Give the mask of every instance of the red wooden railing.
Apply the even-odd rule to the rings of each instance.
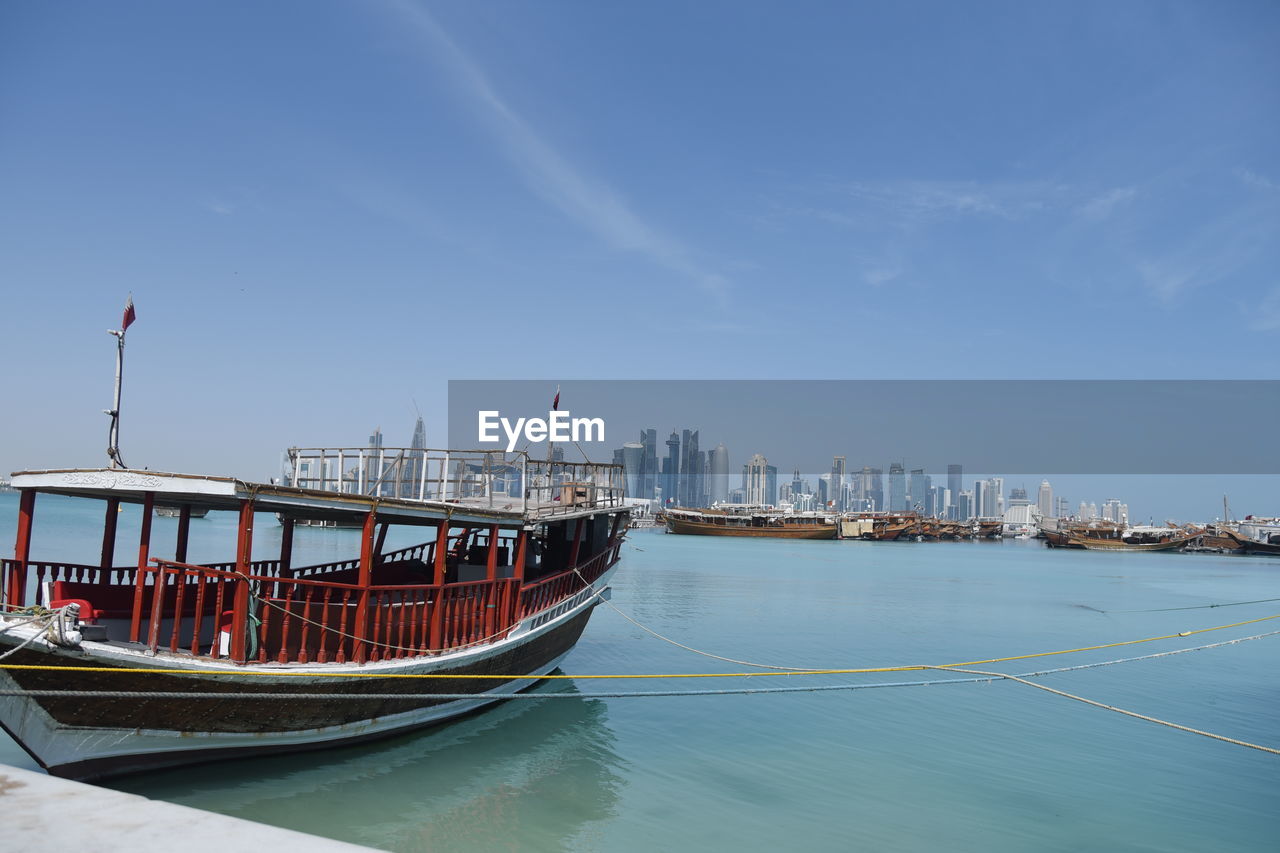
[[[382,660],[438,653],[499,639],[524,618],[561,603],[599,578],[618,559],[621,541],[615,538],[605,550],[573,569],[526,583],[515,577],[445,584],[413,583],[377,584],[364,588],[348,580],[359,567],[359,559],[295,568],[292,577],[280,577],[278,560],[256,561],[244,576],[234,571],[234,564],[192,564],[155,559],[138,585],[135,566],[103,568],[82,564],[28,561],[27,566],[38,585],[50,580],[67,597],[88,599],[107,618],[126,618],[136,605],[144,620],[133,639],[149,648],[239,662],[315,663]],[[405,561],[420,560],[431,566],[435,557],[433,541],[384,554],[377,561],[393,580],[412,578]],[[0,589],[19,566],[16,560],[3,560]]]

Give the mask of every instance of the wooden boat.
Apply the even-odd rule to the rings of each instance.
[[[1070,544],[1090,550],[1123,551],[1163,551],[1180,549],[1193,541],[1200,531],[1181,535],[1173,534],[1166,537],[1139,537],[1105,538],[1079,535],[1071,532],[1065,533]]]
[[[1080,548],[1085,546],[1072,542],[1072,537],[1079,537],[1108,540],[1120,538],[1124,531],[1122,526],[1113,522],[1100,520],[1086,521],[1065,521],[1057,519],[1047,520],[1042,520],[1039,530],[1040,535],[1050,547]]]
[[[1200,531],[1193,543],[1196,550],[1209,551],[1224,553],[1244,553],[1246,542],[1239,534],[1223,524],[1210,524]]]
[[[842,519],[848,531],[844,534],[845,538],[882,541],[893,541],[905,535],[909,536],[916,531],[919,525],[919,517],[914,513],[859,512],[845,515]]]
[[[998,539],[1003,537],[1003,525],[1004,523],[1002,518],[980,518],[976,520],[976,537],[981,538]]]
[[[800,539],[835,539],[837,534],[837,522],[824,516],[789,515],[773,512],[729,512],[714,510],[667,510],[665,514],[667,531],[675,534]]]
[[[0,563],[0,723],[49,773],[82,780],[212,760],[339,746],[393,735],[465,714],[530,686],[553,670],[579,639],[617,564],[628,515],[620,466],[535,461],[524,455],[423,451],[422,488],[415,498],[393,498],[140,470],[88,469],[19,472],[12,479],[21,493],[15,558]],[[100,564],[73,564],[30,552],[38,495],[61,495],[106,502]],[[189,513],[181,515],[175,543],[153,542],[151,516],[159,500],[196,509],[237,511],[239,518],[229,563],[193,564],[186,559]],[[361,520],[358,554],[342,562],[297,567],[292,560],[293,527],[302,519]],[[112,564],[120,503],[142,504],[143,514],[137,564]],[[278,512],[284,517],[281,550],[273,559],[251,560],[255,512]],[[495,470],[497,464],[518,466],[524,479],[515,496],[493,489],[493,479],[454,472]],[[422,543],[390,552],[383,547],[390,527],[422,530]],[[149,556],[163,547],[173,558]]]

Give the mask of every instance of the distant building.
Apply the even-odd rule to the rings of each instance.
[[[835,500],[835,509],[842,511],[845,509],[843,496],[844,490],[846,466],[846,457],[842,455],[834,456],[830,479],[830,486],[828,500]]]
[[[900,463],[891,463],[889,470],[889,501],[887,509],[891,511],[903,511],[907,509],[906,502],[906,487],[904,466]]]
[[[1036,503],[1042,516],[1049,517],[1057,516],[1052,487],[1048,481],[1044,480],[1040,485],[1037,494],[1037,499]]]
[[[728,451],[724,444],[720,443],[710,453],[709,466],[710,492],[710,503],[727,502],[729,493],[729,481],[730,461]]]
[[[703,502],[701,498],[702,465],[698,463],[699,450],[698,445],[699,431],[686,429],[682,431],[680,501],[681,505],[688,507],[700,506]]]
[[[963,466],[959,464],[949,464],[947,467],[947,487],[950,492],[953,504],[951,513],[948,517],[954,519],[959,518],[958,513],[958,497],[962,490],[962,484]]]
[[[1129,516],[1127,504],[1123,504],[1117,499],[1112,498],[1105,501],[1102,508],[1101,517],[1105,520],[1120,524],[1128,524]]]
[[[911,469],[909,483],[909,492],[908,509],[914,509],[918,507],[928,515],[926,506],[929,502],[929,493],[931,489],[931,478],[921,469]]]
[[[884,511],[887,507],[884,499],[883,480],[883,473],[882,469],[872,467],[864,468],[870,479],[870,490],[866,494],[866,500],[869,505],[868,509],[874,511]]]
[[[762,455],[757,453],[751,457],[743,467],[743,489],[745,493],[745,502],[749,504],[764,506],[772,503],[772,496],[768,480],[769,468],[773,469],[776,479],[776,468],[769,466],[766,458]]]
[[[635,442],[625,444],[621,450],[622,462],[624,469],[626,492],[627,497],[642,497],[642,483],[645,449],[643,444]]]
[[[658,484],[657,430],[650,428],[641,431],[641,443],[644,449],[640,483],[640,496],[650,500],[654,499]]]
[[[668,453],[663,465],[663,481],[664,503],[668,505],[675,505],[679,498],[680,468],[680,436],[674,429],[665,443],[668,449]]]

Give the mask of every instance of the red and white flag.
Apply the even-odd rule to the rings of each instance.
[[[560,388],[561,387],[557,386],[557,390],[555,396],[553,400],[553,411],[558,411],[558,407],[560,399]]]
[[[131,293],[125,305],[122,323],[122,334],[136,319],[136,313]]]

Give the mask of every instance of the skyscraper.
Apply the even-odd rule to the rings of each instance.
[[[700,505],[701,485],[701,466],[697,464],[698,448],[698,431],[685,429],[682,433],[682,438],[679,493],[679,501],[682,506],[692,507]]]
[[[626,491],[627,497],[641,497],[641,481],[643,468],[645,447],[640,443],[632,442],[624,445],[622,449],[622,459],[624,470]]]
[[[1057,516],[1053,493],[1053,490],[1048,480],[1043,480],[1039,487],[1036,502],[1042,516],[1047,517]]]
[[[743,471],[745,498],[747,504],[762,506],[772,502],[765,498],[769,488],[767,479],[769,466],[765,457],[757,453],[752,456],[744,466]]]
[[[835,509],[842,511],[847,508],[844,505],[844,491],[846,464],[846,457],[842,455],[835,455],[832,464],[828,501],[833,501]]]
[[[678,504],[679,497],[680,463],[680,436],[674,429],[665,443],[668,449],[668,453],[663,465],[663,498],[664,504],[673,506]]]
[[[960,518],[958,511],[958,497],[962,490],[962,484],[963,466],[959,464],[949,464],[947,467],[947,487],[951,494],[952,510],[948,517],[954,519]]]
[[[927,501],[929,488],[931,487],[930,478],[924,473],[924,469],[912,469],[910,473],[909,488],[909,498],[907,509],[914,509],[918,506],[923,510]]]
[[[710,483],[709,494],[711,503],[726,502],[729,494],[729,469],[730,463],[728,451],[723,443],[719,443],[710,453],[709,467]]]
[[[643,460],[641,471],[640,490],[639,496],[651,500],[655,497],[657,482],[658,466],[656,429],[649,428],[641,431],[641,443],[644,449]]]
[[[894,462],[889,467],[889,500],[887,508],[891,511],[903,511],[907,509],[906,502],[906,490],[905,473],[903,464]]]
[[[417,416],[413,431],[410,446],[410,451],[403,469],[403,487],[401,491],[402,496],[414,498],[418,498],[425,493],[426,459],[426,435],[425,426],[422,416]]]

